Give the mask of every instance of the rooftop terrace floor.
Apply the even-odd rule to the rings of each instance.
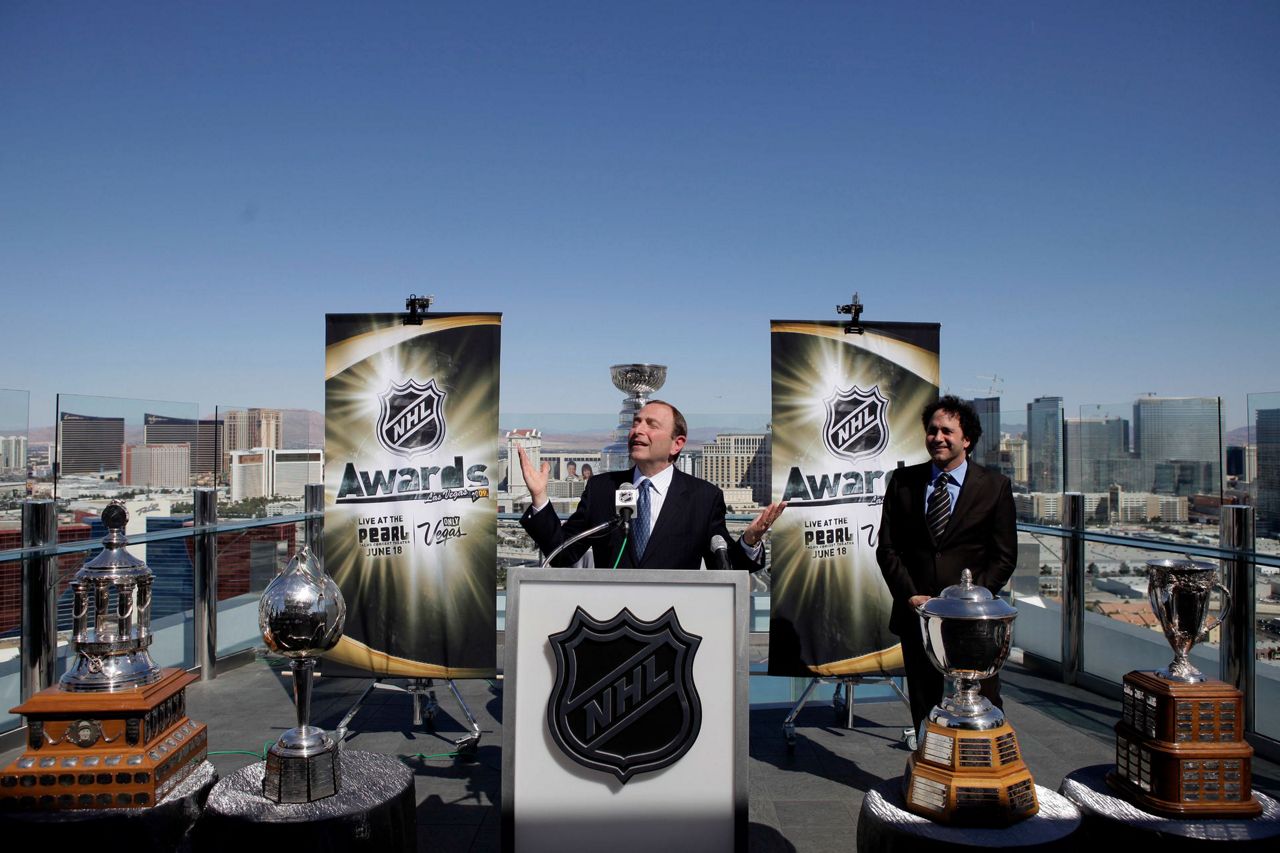
[[[838,729],[830,703],[810,703],[797,720],[797,743],[789,749],[782,732],[785,708],[753,708],[750,713],[750,849],[754,851],[848,851],[853,849],[857,819],[865,792],[881,781],[900,776],[909,754],[899,735],[910,720],[907,708],[898,701],[857,702],[857,729]],[[419,850],[486,853],[500,850],[501,682],[459,681],[461,692],[484,732],[474,761],[439,756],[453,751],[453,740],[465,733],[446,685],[436,683],[441,706],[434,731],[412,725],[412,697],[405,692],[374,689],[354,718],[346,742],[347,748],[398,755],[415,772]],[[1065,775],[1080,767],[1111,762],[1119,702],[1041,676],[1012,662],[1003,669],[1005,712],[1017,731],[1025,759],[1039,785],[1056,790]],[[257,753],[293,723],[291,678],[284,663],[259,659],[188,688],[188,710],[193,719],[209,724],[210,751],[241,750]],[[366,679],[322,677],[314,682],[313,723],[332,730],[369,684]],[[1280,798],[1280,765],[1254,757],[1253,782],[1257,789]],[[254,760],[250,754],[211,755],[222,778]],[[0,755],[5,765],[18,754],[13,750]]]

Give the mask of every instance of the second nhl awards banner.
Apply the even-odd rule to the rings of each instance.
[[[500,314],[430,314],[418,325],[405,325],[404,314],[326,315],[325,565],[343,592],[349,609],[343,638],[324,658],[377,675],[452,678],[492,677],[495,672],[497,474]]]
[[[772,477],[774,498],[790,502],[772,531],[772,581],[769,673],[788,676],[872,674],[901,668],[899,640],[888,629],[891,599],[875,557],[886,479],[895,468],[927,460],[920,417],[923,408],[937,397],[939,378],[939,324],[866,323],[862,334],[846,334],[841,322],[772,321],[771,326],[772,394]]]

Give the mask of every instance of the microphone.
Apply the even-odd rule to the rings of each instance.
[[[615,493],[615,510],[620,521],[625,535],[629,534],[631,520],[635,513],[638,497],[638,491],[632,482],[627,481],[619,485]]]
[[[728,544],[723,536],[719,535],[714,535],[711,540],[711,549],[715,555],[716,569],[723,570],[730,570],[730,565],[728,553]]]

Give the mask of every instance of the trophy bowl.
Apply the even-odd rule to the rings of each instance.
[[[1164,559],[1148,561],[1148,597],[1153,610],[1174,653],[1174,658],[1167,668],[1156,672],[1159,677],[1184,683],[1201,683],[1207,679],[1188,659],[1192,647],[1223,621],[1222,617],[1230,606],[1230,594],[1219,582],[1214,564],[1187,559]],[[1216,618],[1209,615],[1211,596],[1214,589],[1222,591],[1222,606]]]
[[[955,684],[955,691],[931,711],[930,719],[950,728],[987,729],[1003,723],[1003,713],[978,693],[979,682],[999,671],[1009,655],[1012,637],[1012,626],[1018,611],[1006,602],[992,596],[988,589],[973,584],[970,570],[964,569],[960,583],[949,587],[919,608],[924,648],[931,663]]]
[[[287,569],[270,582],[259,602],[259,626],[265,643],[271,651],[292,658],[312,658],[332,648],[341,637],[345,622],[346,609],[345,602],[336,584],[324,571],[309,549],[304,548],[290,563]]]
[[[317,656],[337,644],[345,625],[346,605],[339,588],[323,570],[322,561],[305,548],[290,561],[289,566],[268,585],[259,602],[259,624],[265,644],[272,651],[291,659],[297,726],[284,732],[267,752],[263,783],[263,796],[277,803],[307,803],[336,794],[340,786],[341,768],[338,744],[324,730],[309,724],[312,677]]]
[[[610,367],[611,377],[616,388],[632,396],[643,397],[660,389],[665,382],[667,374],[667,366],[654,364],[634,363],[614,365]]]

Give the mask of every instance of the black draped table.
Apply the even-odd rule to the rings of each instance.
[[[1035,786],[1040,809],[1037,815],[1004,828],[945,826],[907,811],[901,791],[902,778],[898,777],[879,784],[865,794],[857,825],[857,850],[861,853],[912,853],[960,848],[988,848],[1000,851],[1072,851],[1076,849],[1076,834],[1081,824],[1080,811],[1063,796],[1040,786]]]
[[[193,836],[195,850],[211,853],[229,853],[250,844],[256,849],[279,850],[302,850],[311,853],[330,851],[374,851],[378,853],[411,852],[416,850],[416,802],[412,771],[396,757],[360,751],[342,750],[340,791],[335,795],[307,804],[277,804],[261,795],[265,765],[262,761],[243,768],[214,786]]]
[[[1280,807],[1274,799],[1255,790],[1254,794],[1264,806],[1262,814],[1254,818],[1201,818],[1183,819],[1158,816],[1145,811],[1121,797],[1106,784],[1105,777],[1114,765],[1103,764],[1080,768],[1064,778],[1060,791],[1081,810],[1083,817],[1082,838],[1091,843],[1143,849],[1142,844],[1159,853],[1216,847],[1230,841],[1232,851],[1265,850],[1274,851],[1280,848]]]
[[[147,853],[153,851],[164,853],[178,849],[199,816],[206,800],[219,778],[211,762],[205,761],[154,806],[149,808],[120,808],[38,812],[0,812],[0,838],[8,844],[46,847],[61,850],[99,850],[118,849]]]

